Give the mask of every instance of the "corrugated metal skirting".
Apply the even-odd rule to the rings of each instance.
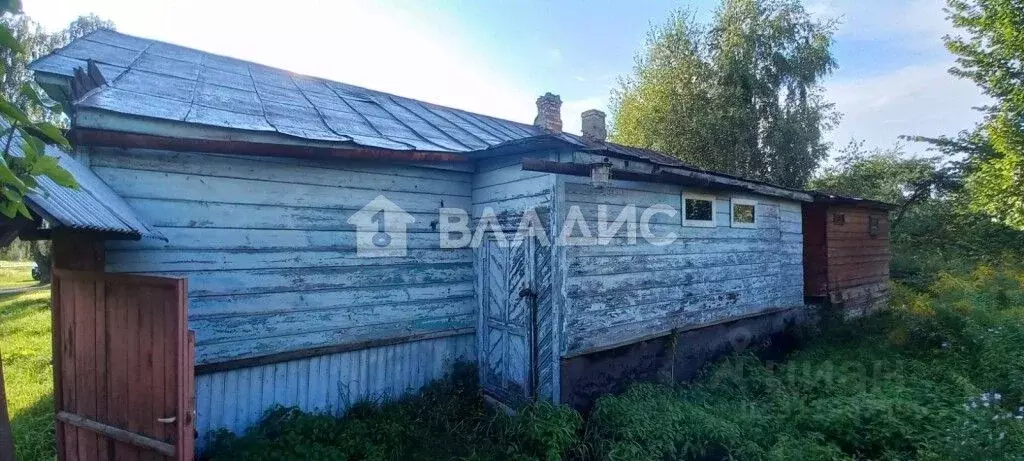
[[[225,428],[239,434],[258,421],[266,410],[276,404],[295,406],[307,411],[342,415],[352,404],[364,400],[394,397],[410,391],[415,391],[431,381],[443,377],[457,360],[475,361],[475,335],[469,334],[334,354],[250,368],[213,373],[197,377],[196,390],[197,427],[202,445],[209,430]]]

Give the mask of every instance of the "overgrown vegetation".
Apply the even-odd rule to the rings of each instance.
[[[222,433],[211,446],[214,459],[495,459],[703,460],[970,459],[1024,459],[1024,292],[1024,269],[1007,262],[963,272],[942,272],[925,291],[897,284],[892,312],[847,324],[825,320],[820,328],[805,335],[805,346],[781,363],[762,362],[751,353],[733,356],[708,367],[697,381],[687,385],[637,384],[621,395],[601,397],[584,426],[579,415],[568,409],[538,403],[511,417],[488,409],[476,389],[472,369],[462,369],[453,382],[433,384],[422,396],[379,405],[360,404],[342,419],[306,414],[294,409],[276,409],[241,439]]]
[[[353,406],[344,418],[307,414],[297,410],[279,407],[270,411],[262,421],[241,439],[224,432],[216,433],[207,454],[214,460],[284,460],[288,459],[361,460],[522,459],[556,460],[579,449],[578,435],[582,425],[580,415],[568,409],[540,403],[525,408],[514,417],[494,410],[486,405],[477,385],[475,368],[460,364],[448,380],[440,381],[425,388],[421,395],[381,404],[364,403]]]
[[[623,395],[603,398],[589,423],[595,452],[603,459],[754,459],[775,460],[806,459],[1020,459],[1024,454],[1024,314],[1024,272],[1010,264],[997,267],[983,266],[964,274],[942,273],[927,291],[919,291],[899,285],[892,313],[848,324],[826,326],[826,331],[811,336],[809,345],[780,364],[762,363],[751,355],[734,356],[711,367],[696,383],[676,388],[654,385],[637,385]]]

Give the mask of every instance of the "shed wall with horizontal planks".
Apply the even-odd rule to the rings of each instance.
[[[343,408],[341,396],[303,397],[309,386],[348,390],[344,400],[396,394],[443,376],[446,367],[417,363],[427,357],[442,356],[446,364],[459,358],[473,361],[475,350],[466,344],[475,329],[472,250],[440,248],[437,230],[438,210],[444,207],[471,208],[472,164],[446,168],[364,162],[235,156],[131,149],[92,149],[88,154],[91,168],[168,240],[108,241],[106,269],[110,272],[130,272],[189,278],[189,324],[196,333],[197,374],[211,373],[198,378],[199,429],[222,427],[240,431],[272,403],[289,403],[308,410]],[[408,230],[408,255],[399,257],[357,258],[355,227],[346,220],[380,194],[414,216]],[[373,370],[359,375],[335,370],[338,361],[350,369]],[[419,370],[406,377],[399,370]],[[269,384],[275,389],[272,395],[263,391]],[[261,385],[251,383],[259,375]]]
[[[828,297],[832,304],[838,306],[851,315],[862,315],[883,307],[888,303],[891,253],[890,244],[890,221],[886,211],[854,206],[830,205],[824,223],[827,239]],[[871,217],[877,218],[878,226],[874,236],[870,231]],[[840,220],[835,215],[843,215]]]

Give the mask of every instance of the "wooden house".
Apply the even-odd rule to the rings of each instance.
[[[218,428],[241,432],[274,403],[338,414],[359,400],[399,395],[440,377],[456,360],[477,361],[484,391],[508,405],[535,398],[586,406],[598,393],[616,389],[629,379],[686,378],[707,358],[781,331],[804,315],[804,252],[801,206],[814,200],[809,193],[695,169],[660,153],[605,142],[603,113],[585,112],[582,137],[562,132],[559,97],[542,95],[534,125],[512,122],[109,31],[97,31],[32,64],[38,83],[69,109],[77,165],[99,178],[152,233],[135,232],[136,240],[109,240],[104,244],[103,269],[107,274],[143,274],[187,280],[188,326],[195,334],[195,407],[199,434]],[[378,213],[401,213],[401,235],[376,227],[367,238],[387,248],[399,242],[405,251],[362,257],[358,253],[364,234],[355,222]],[[487,224],[486,231],[465,246],[442,245],[454,210],[465,210],[473,225]],[[542,232],[514,238],[527,220],[539,222]],[[601,217],[610,217],[613,225],[600,227]]]
[[[886,306],[889,300],[890,238],[889,210],[893,205],[882,202],[814,192],[814,201],[803,205],[804,259],[805,293],[810,303],[830,305],[843,311],[846,316],[858,316],[873,312]]]

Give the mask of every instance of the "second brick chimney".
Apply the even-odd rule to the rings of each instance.
[[[534,122],[534,125],[543,129],[551,133],[562,133],[561,106],[562,102],[559,96],[548,92],[537,99],[536,103],[538,112]]]
[[[586,142],[590,143],[601,144],[606,142],[607,135],[606,124],[606,116],[604,112],[595,109],[591,109],[582,113],[582,136]]]

